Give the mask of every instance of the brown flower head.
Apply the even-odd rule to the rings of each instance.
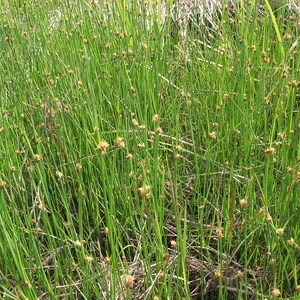
[[[41,161],[42,157],[38,154],[35,154],[34,156],[34,160],[37,162]]]
[[[175,249],[177,245],[176,241],[175,240],[171,240],[170,243],[171,248]]]
[[[153,122],[157,123],[159,120],[159,115],[157,114],[155,114],[152,119],[153,121]]]
[[[129,288],[133,286],[134,282],[134,277],[131,275],[126,275],[125,279],[125,283],[128,288],[129,286]]]
[[[276,153],[276,149],[272,147],[270,147],[266,149],[265,152],[267,154],[271,154],[272,155]]]
[[[132,119],[132,122],[133,126],[138,126],[138,121],[136,119]]]
[[[93,259],[91,256],[86,256],[85,259],[86,262],[91,263]]]
[[[143,197],[147,195],[148,193],[149,195],[150,187],[151,186],[146,185],[141,187],[138,189],[138,191],[140,196]]]
[[[209,137],[212,139],[216,139],[217,137],[217,135],[215,131],[214,131],[210,133],[209,132]]]
[[[156,134],[160,135],[163,131],[161,127],[158,127],[155,132],[156,132]]]
[[[275,288],[274,288],[271,293],[272,295],[272,296],[277,297],[281,296],[279,295],[281,294],[279,289]]]
[[[102,155],[105,155],[106,153],[106,151],[109,146],[109,144],[104,140],[102,140],[102,142],[101,140],[97,146],[97,150],[101,152]]]
[[[281,236],[284,234],[284,228],[278,228],[276,231],[277,234]]]
[[[125,143],[123,138],[122,137],[118,137],[116,143],[116,148],[124,148],[125,147]]]
[[[240,206],[243,207],[247,207],[248,203],[249,202],[245,199],[241,199],[240,202]]]

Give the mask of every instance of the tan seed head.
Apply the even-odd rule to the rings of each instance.
[[[217,137],[217,135],[215,131],[214,131],[210,133],[209,132],[209,137],[212,139],[216,139]]]
[[[266,149],[265,152],[267,154],[271,154],[272,155],[276,153],[276,149],[272,147],[270,147]]]
[[[284,234],[284,228],[278,228],[276,231],[277,234],[281,236]]]
[[[102,155],[105,155],[106,153],[106,151],[109,146],[109,144],[104,140],[102,140],[102,142],[101,140],[97,146],[97,150],[101,152]]]
[[[153,121],[153,122],[157,123],[159,120],[159,115],[157,114],[155,114],[152,119]]]
[[[91,263],[93,259],[91,256],[86,256],[85,259],[86,262]]]
[[[272,296],[277,297],[281,296],[279,295],[281,294],[279,289],[275,288],[274,288],[271,293],[272,295]]]
[[[133,286],[134,282],[134,277],[131,275],[126,275],[125,280],[126,286],[130,288],[131,287]]]
[[[116,148],[124,148],[125,147],[125,143],[123,138],[122,137],[118,137],[116,143]]]

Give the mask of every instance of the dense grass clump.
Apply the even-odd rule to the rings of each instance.
[[[297,7],[285,1],[238,1],[223,5],[205,17],[205,10],[196,6],[183,8],[178,1],[81,1],[77,0],[19,1],[0,0],[0,71],[2,75],[0,79],[0,298],[7,299],[266,299],[280,298],[298,299],[300,295],[300,220],[299,216],[300,182],[300,103],[299,80],[300,62],[298,50],[300,23]]]

